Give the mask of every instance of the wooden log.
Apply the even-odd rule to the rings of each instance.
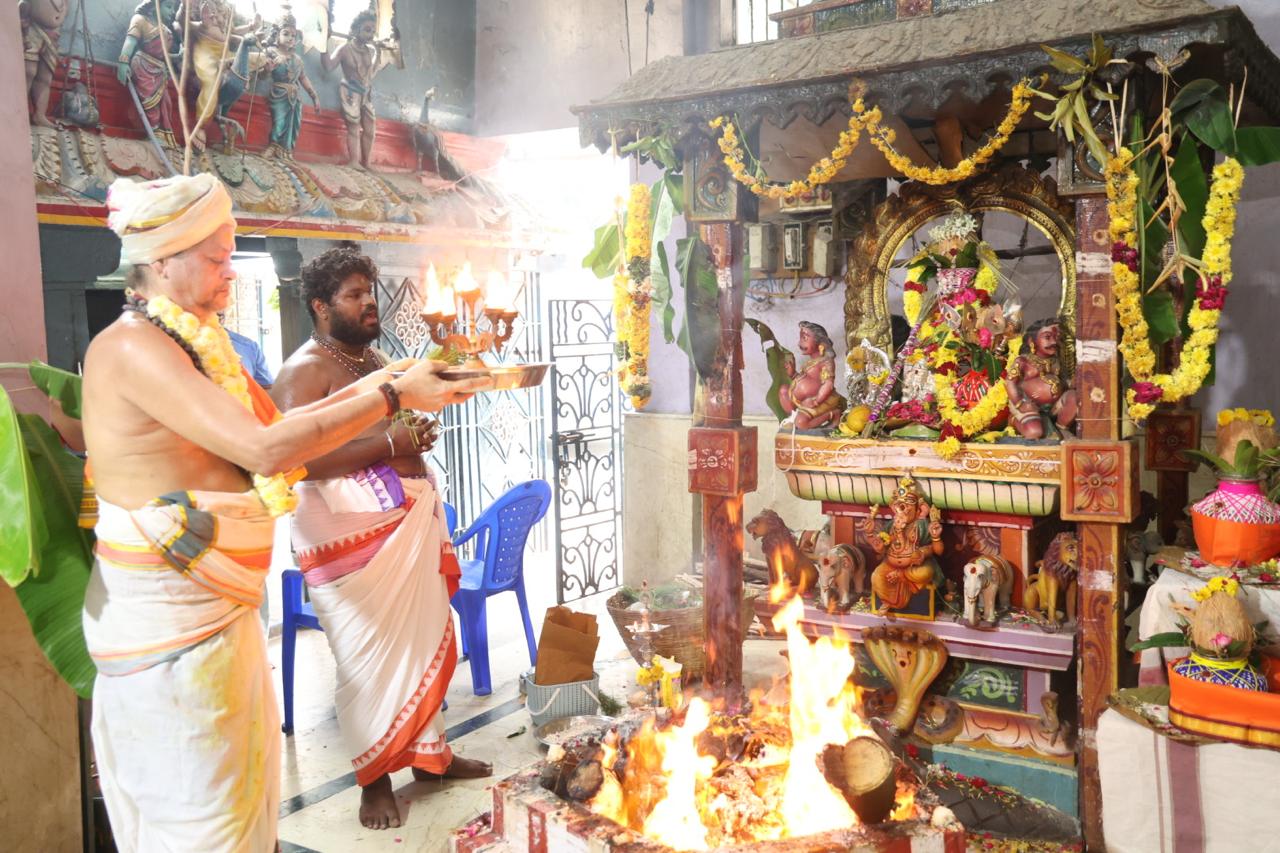
[[[876,824],[885,820],[894,807],[896,788],[895,763],[891,751],[877,738],[860,736],[843,745],[827,745],[819,760],[820,768],[828,782],[839,791],[864,824]]]
[[[569,773],[565,783],[565,791],[567,798],[581,802],[589,801],[599,791],[604,779],[604,771],[601,762],[597,759],[580,763]]]

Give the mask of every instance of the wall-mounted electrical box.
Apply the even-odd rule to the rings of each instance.
[[[806,269],[805,260],[804,224],[800,222],[788,222],[783,225],[783,270],[802,270]]]
[[[821,221],[815,227],[815,231],[812,252],[812,270],[815,275],[829,278],[834,276],[838,271],[839,265],[839,243],[834,240],[833,225],[832,221]]]
[[[753,271],[762,272],[772,272],[775,268],[776,246],[775,230],[772,225],[764,223],[747,224],[747,244],[748,268]]]

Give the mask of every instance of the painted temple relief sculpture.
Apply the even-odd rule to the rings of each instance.
[[[23,51],[31,124],[51,128],[56,126],[47,115],[52,84],[59,57],[58,43],[61,26],[67,15],[70,0],[21,0],[18,5],[23,47]]]
[[[327,52],[321,55],[322,68],[328,73],[341,65],[342,77],[339,87],[343,118],[347,128],[348,157],[350,166],[369,170],[370,158],[376,132],[376,120],[372,89],[374,78],[384,67],[401,62],[398,42],[383,43],[375,41],[378,17],[371,11],[365,11],[358,14],[352,22],[349,40],[331,55]]]
[[[266,54],[271,69],[269,99],[272,121],[268,155],[292,159],[301,127],[303,107],[301,93],[307,93],[318,113],[320,108],[317,92],[306,74],[299,50],[302,35],[292,15],[286,15],[277,29]]]
[[[178,62],[176,40],[173,26],[178,10],[178,0],[144,0],[134,11],[118,58],[117,77],[121,85],[131,88],[141,108],[140,118],[158,143],[169,148],[177,148],[174,126],[174,106],[169,94],[170,77],[165,55],[168,51],[176,68]]]
[[[235,26],[235,10],[224,0],[197,0],[192,12],[191,27],[193,35],[190,56],[192,67],[199,82],[193,138],[197,147],[204,147],[204,125],[212,118],[219,124],[225,142],[244,135],[244,129],[228,116],[229,109],[247,89],[252,68],[260,68],[265,60],[261,53],[248,51],[255,39],[251,34],[261,27],[262,19],[257,14],[250,24]]]
[[[797,369],[793,355],[787,354],[784,368],[790,380],[779,388],[778,401],[785,412],[799,430],[830,429],[840,422],[845,406],[845,398],[836,392],[836,361],[833,341],[823,326],[807,321],[801,321],[798,348],[809,359]]]
[[[872,506],[869,515],[860,525],[873,551],[881,561],[872,572],[873,601],[881,611],[899,611],[907,608],[917,594],[925,590],[932,590],[942,582],[943,576],[937,559],[943,552],[941,512],[929,504],[914,479],[908,474],[901,479],[891,506],[892,520],[888,531],[876,531],[876,516],[879,506]],[[932,618],[933,605],[929,601],[927,615]]]
[[[1059,358],[1061,323],[1057,318],[1048,318],[1032,324],[1025,333],[1023,350],[1017,357],[1014,367],[1005,380],[1009,401],[1010,423],[1024,439],[1034,439],[1060,437],[1074,422],[1078,408],[1077,391],[1067,386]]]

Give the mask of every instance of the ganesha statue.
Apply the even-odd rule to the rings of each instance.
[[[889,529],[883,532],[877,531],[875,517],[879,507],[873,506],[867,518],[860,526],[879,562],[872,572],[871,585],[876,604],[882,611],[906,609],[920,591],[936,588],[944,579],[937,559],[944,551],[940,511],[929,504],[915,480],[909,474],[901,479],[891,505],[892,519]],[[924,615],[932,616],[932,598]]]
[[[1021,437],[1031,439],[1059,437],[1073,424],[1078,412],[1078,401],[1075,389],[1068,387],[1059,356],[1062,323],[1055,317],[1033,323],[1025,332],[1022,349],[1004,380],[1009,399],[1008,408],[1011,423]]]
[[[836,360],[834,343],[824,327],[815,323],[804,321],[799,324],[800,330],[798,348],[808,359],[797,369],[794,357],[789,353],[785,356],[784,369],[789,380],[778,388],[778,402],[798,430],[834,428],[840,422],[846,403],[845,398],[836,392]]]

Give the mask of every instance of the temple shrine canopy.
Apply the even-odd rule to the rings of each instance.
[[[1078,55],[1086,52],[1093,34],[1102,35],[1118,59],[1181,64],[1193,77],[1238,78],[1247,67],[1249,104],[1243,120],[1280,116],[1280,63],[1238,8],[1217,9],[1202,0],[930,0],[824,0],[774,15],[783,38],[699,55],[664,58],[644,67],[605,98],[573,109],[579,115],[581,143],[605,149],[660,130],[707,135],[707,121],[720,115],[735,115],[745,128],[761,127],[761,154],[770,154],[771,128],[787,129],[794,123],[822,126],[835,115],[849,116],[849,84],[856,79],[866,85],[866,101],[909,127],[949,114],[977,126],[1003,112],[1011,83],[1052,70],[1041,43]],[[789,137],[789,156],[770,162],[772,179],[791,179],[786,160],[809,163],[809,154],[821,151],[840,128],[834,122],[809,151],[798,132]],[[891,176],[893,170],[872,150],[857,151],[840,178]],[[927,156],[904,139],[904,154]]]

